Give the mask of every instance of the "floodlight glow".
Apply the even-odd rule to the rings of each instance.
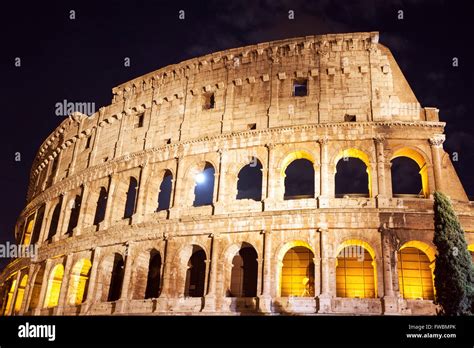
[[[196,175],[195,180],[198,184],[204,183],[206,179],[204,174],[202,173],[200,173]]]

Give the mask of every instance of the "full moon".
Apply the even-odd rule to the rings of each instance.
[[[195,179],[198,184],[204,183],[206,179],[204,173],[200,173],[196,175]]]

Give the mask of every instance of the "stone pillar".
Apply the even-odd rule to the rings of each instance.
[[[328,234],[329,232],[327,226],[322,226],[319,228],[320,236],[320,242],[321,264],[321,290],[320,294],[318,298],[318,312],[323,313],[331,313],[331,300],[332,296],[330,288],[330,279],[331,267],[334,263],[334,258],[331,258],[329,247]]]
[[[84,302],[81,306],[81,315],[86,314],[89,312],[91,306],[95,304],[97,298],[101,294],[97,294],[94,292],[97,288],[96,286],[97,280],[98,270],[101,253],[101,247],[96,247],[92,250],[91,261],[91,268],[87,290],[87,296]]]
[[[179,212],[180,206],[184,206],[187,201],[187,196],[183,191],[186,186],[185,178],[180,175],[183,170],[184,163],[182,155],[178,155],[175,159],[176,161],[176,165],[175,174],[173,178],[174,180],[174,184],[172,188],[172,200],[170,206],[170,218],[175,218],[179,217],[180,211]]]
[[[79,141],[79,136],[82,132],[83,124],[81,121],[81,117],[78,117],[76,122],[78,123],[78,130],[76,135],[77,139],[74,143],[72,157],[67,175],[67,177],[70,177],[74,172],[77,159],[77,156],[79,152],[78,148],[81,141]]]
[[[47,231],[46,226],[48,225],[49,217],[49,212],[51,205],[50,201],[46,201],[48,202],[45,202],[45,207],[43,216],[43,220],[41,224],[41,230],[40,228],[37,244],[39,247],[44,241],[45,239],[46,229]]]
[[[32,278],[34,273],[34,265],[32,262],[28,270],[28,281],[24,291],[24,295],[23,300],[19,314],[24,316],[24,314],[28,309],[27,307],[30,301],[31,296],[33,288],[34,288],[34,283]]]
[[[58,301],[58,305],[54,309],[53,315],[62,315],[64,310],[64,306],[68,305],[67,300],[67,294],[69,286],[70,276],[72,266],[73,258],[73,254],[68,254],[65,258],[64,275],[61,284],[60,293]]]
[[[132,243],[128,243],[125,252],[125,260],[124,267],[125,267],[122,285],[121,293],[120,298],[117,302],[116,311],[119,313],[124,313],[127,311],[127,307],[129,300],[129,293],[131,280],[132,268],[132,264],[134,257],[134,246]]]
[[[444,191],[442,175],[442,169],[441,156],[443,149],[443,143],[445,139],[445,134],[437,134],[430,138],[429,141],[431,149],[432,158],[435,183],[435,190],[443,192]]]
[[[82,230],[84,226],[85,221],[89,205],[92,203],[89,201],[90,189],[90,185],[88,184],[83,184],[82,186],[81,203],[81,208],[79,213],[77,226],[73,229],[73,236],[77,236],[81,235]]]
[[[376,196],[377,204],[379,208],[388,206],[388,199],[389,195],[387,191],[387,176],[385,160],[384,147],[385,138],[381,136],[376,136],[374,140],[376,151],[376,170],[372,171],[377,174],[377,183],[378,195]]]
[[[58,204],[60,204],[60,212],[57,225],[56,231],[53,237],[52,236],[52,241],[53,243],[58,241],[61,237],[63,232],[62,227],[63,229],[63,222],[67,214],[68,209],[67,208],[67,194],[62,193],[61,192],[60,197]],[[54,208],[50,215],[50,224],[51,222],[54,211]],[[48,227],[48,231],[49,233],[49,229]]]
[[[18,289],[20,284],[21,278],[21,272],[19,269],[16,276],[15,287],[14,292],[13,292],[11,300],[11,304],[8,313],[4,313],[8,316],[9,316],[13,315],[14,311],[15,304],[16,302],[16,298],[18,293]]]
[[[318,140],[318,142],[320,145],[320,188],[319,190],[320,194],[318,198],[318,208],[324,208],[329,206],[330,185],[329,176],[329,165],[328,142],[328,137],[323,137]]]
[[[263,262],[263,288],[262,295],[259,296],[259,311],[263,313],[272,313],[271,303],[272,305],[271,290],[271,276],[272,274],[271,269],[272,251],[271,253],[272,245],[272,233],[270,230],[266,230],[262,233],[264,237],[264,249],[263,253],[264,257]]]
[[[171,296],[170,292],[171,288],[170,283],[172,278],[171,273],[171,259],[172,255],[170,255],[171,252],[170,247],[171,237],[164,236],[165,246],[163,258],[163,270],[161,287],[160,298],[167,298]]]
[[[107,201],[105,215],[104,219],[99,225],[99,229],[107,229],[112,223],[114,204],[114,193],[117,179],[115,175],[111,175],[110,177],[110,181],[107,193]]]
[[[384,314],[399,313],[398,302],[398,297],[395,295],[393,287],[393,267],[396,268],[396,264],[392,266],[392,260],[396,259],[394,253],[396,252],[393,248],[392,244],[393,235],[393,231],[382,226],[379,230],[381,234],[382,248],[382,257],[381,264],[383,271],[383,299],[382,297],[383,312]]]
[[[271,143],[266,145],[268,153],[267,166],[267,172],[266,187],[262,188],[265,190],[264,206],[264,210],[271,210],[273,206],[278,199],[279,193],[278,186],[281,181],[280,174],[275,167],[275,158],[274,154],[276,145]],[[283,199],[283,197],[280,198]]]
[[[217,271],[218,259],[220,252],[220,235],[215,233],[212,237],[212,253],[210,267],[211,267],[209,275],[210,275],[208,284],[209,284],[205,298],[205,305],[203,311],[210,312],[216,312],[216,295],[217,275]]]
[[[45,268],[42,281],[41,284],[41,289],[39,297],[38,304],[37,308],[35,309],[34,310],[32,314],[35,315],[40,315],[42,308],[44,308],[44,304],[45,296],[48,285],[48,281],[50,274],[52,261],[51,259],[47,259],[46,261]]]
[[[141,166],[139,185],[137,201],[136,206],[136,210],[132,218],[132,222],[133,224],[142,222],[146,213],[146,203],[147,189],[146,184],[148,180],[150,165],[149,167],[148,162],[144,162]]]
[[[222,174],[223,168],[222,164],[223,162],[224,150],[220,149],[218,151],[219,157],[219,161],[217,170],[215,172],[214,189],[213,200],[214,210],[214,214],[222,212],[225,208],[225,194],[226,194],[224,182],[226,178],[226,176]]]

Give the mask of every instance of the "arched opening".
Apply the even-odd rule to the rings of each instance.
[[[281,274],[281,297],[314,297],[314,280],[315,276],[314,255],[312,251],[308,248],[303,246],[295,246],[287,251],[283,259]]]
[[[133,177],[130,177],[129,182],[128,190],[126,194],[126,200],[124,213],[123,217],[124,219],[132,217],[132,216],[135,212],[136,206],[136,201],[138,188],[138,184],[137,180]]]
[[[394,197],[401,196],[419,196],[428,197],[429,195],[428,182],[428,176],[426,162],[423,156],[417,151],[410,148],[402,148],[395,151],[391,159],[392,192]]]
[[[87,293],[89,282],[91,267],[92,266],[90,260],[86,259],[82,259],[74,265],[71,273],[71,277],[69,282],[68,299],[68,303],[72,305],[78,305],[84,302],[87,298]]]
[[[194,199],[193,206],[200,206],[209,205],[213,203],[214,182],[215,178],[215,169],[211,164],[206,162],[206,164],[203,170],[194,176],[195,185],[194,192]]]
[[[375,298],[376,294],[375,277],[375,263],[371,254],[362,244],[346,245],[338,254],[336,262],[336,296],[348,298]]]
[[[335,162],[336,167],[335,174],[335,195],[337,198],[341,198],[345,196],[360,197],[372,197],[371,187],[370,166],[368,156],[363,152],[353,148],[340,151],[336,157]]]
[[[12,305],[14,298],[13,298],[17,283],[16,279],[12,278],[16,276],[16,274],[15,273],[7,282],[7,288],[9,288],[9,290],[7,294],[6,304],[4,312],[5,315],[8,315]]]
[[[30,243],[34,225],[34,214],[33,214],[29,216],[26,223],[26,227],[24,231],[23,239],[22,244],[26,246],[28,246]]]
[[[423,197],[422,183],[420,169],[415,161],[407,157],[399,157],[392,159],[391,164],[392,192],[394,197],[405,197],[403,196]]]
[[[147,281],[145,295],[145,299],[154,298],[160,297],[159,296],[161,288],[161,267],[162,263],[161,256],[159,252],[154,249],[151,253],[149,263]]]
[[[60,293],[64,272],[64,268],[62,264],[57,264],[52,270],[49,277],[44,304],[44,307],[51,308],[57,306],[58,304]]]
[[[33,244],[33,245],[37,243],[39,239],[42,226],[44,218],[45,207],[44,203],[39,209],[37,212],[34,224],[34,226],[31,239],[31,244]]]
[[[285,190],[283,199],[288,200],[306,198],[314,198],[314,167],[312,162],[304,157],[300,159],[296,159],[289,164],[286,168],[284,178]]]
[[[239,171],[237,185],[237,194],[236,199],[251,199],[256,201],[260,201],[262,197],[262,166],[259,160],[255,158],[253,158],[252,162],[244,167]]]
[[[108,295],[107,300],[108,302],[120,300],[122,288],[123,283],[124,271],[125,266],[124,261],[122,255],[115,253],[114,256],[112,271],[111,275]]]
[[[76,195],[74,199],[71,203],[72,203],[70,213],[70,218],[69,220],[66,234],[71,235],[72,235],[73,231],[74,228],[77,227],[80,210],[81,205],[82,201],[82,197],[80,195]]]
[[[421,250],[412,246],[404,246],[397,252],[398,264],[398,277],[400,293],[403,298],[408,299],[416,299],[433,300],[434,298],[433,276],[430,266],[431,263],[429,257]]]
[[[62,202],[62,196],[60,200],[58,203],[57,203],[51,216],[50,229],[49,227],[48,238],[47,236],[48,241],[51,241],[53,237],[57,232]]]
[[[197,246],[193,246],[193,252],[190,258],[188,263],[188,267],[186,275],[185,288],[184,295],[187,297],[200,297],[204,296],[205,280],[206,262],[206,255],[205,251],[201,248]]]
[[[251,245],[245,243],[232,260],[232,269],[231,276],[230,293],[228,293],[228,297],[255,297],[257,294],[257,274],[258,270],[257,253]]]
[[[104,220],[106,211],[107,201],[107,190],[105,187],[101,187],[100,190],[98,199],[96,204],[96,208],[94,218],[94,225],[97,225]]]
[[[40,297],[42,285],[45,269],[45,264],[43,263],[36,274],[35,278],[31,297],[29,305],[28,310],[32,310],[38,308],[40,305],[41,300]]]
[[[171,200],[172,186],[173,176],[171,172],[172,171],[166,170],[163,177],[162,181],[160,185],[158,199],[158,204],[157,211],[159,211],[166,210],[170,208]]]
[[[28,275],[25,274],[21,279],[20,283],[18,287],[15,303],[14,310],[15,313],[19,313],[21,309],[22,303],[23,302],[25,289],[28,281]]]

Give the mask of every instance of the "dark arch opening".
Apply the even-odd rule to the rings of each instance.
[[[337,172],[335,176],[335,193],[336,197],[342,197],[345,195],[368,197],[369,195],[368,179],[367,166],[363,161],[357,158],[347,157],[339,160],[336,167]]]
[[[160,191],[158,197],[158,204],[157,211],[159,211],[166,210],[170,208],[172,188],[172,183],[173,177],[172,173],[168,170],[166,170],[163,177],[162,181],[160,185]]]
[[[109,290],[108,297],[108,301],[116,301],[120,299],[124,274],[124,269],[125,267],[123,258],[119,253],[115,253]]]
[[[153,298],[157,298],[160,294],[161,282],[161,266],[162,262],[160,253],[156,251],[152,251],[150,257],[145,295],[145,299]]]
[[[185,290],[185,297],[200,297],[204,296],[205,278],[206,264],[205,266],[206,255],[204,251],[198,247],[194,246],[194,251],[188,262],[188,267],[186,275]]]
[[[82,199],[81,195],[76,195],[73,205],[70,212],[70,217],[66,234],[71,235],[72,235],[73,229],[77,226],[80,210]]]
[[[60,200],[56,205],[55,208],[51,217],[51,221],[50,226],[48,233],[48,240],[51,241],[52,237],[56,234],[58,226],[61,208],[62,202],[62,196]]]
[[[422,182],[420,173],[420,169],[418,165],[415,161],[408,157],[398,157],[391,160],[392,192],[394,196],[399,195],[414,195],[418,196],[423,194],[422,187]]]
[[[306,159],[297,159],[289,164],[285,171],[285,188],[284,199],[287,200],[305,198],[314,198],[314,167],[312,162]]]
[[[240,170],[238,175],[237,190],[237,199],[251,199],[256,201],[260,201],[262,196],[262,166],[259,160],[255,158],[253,162],[245,166]]]
[[[105,187],[101,187],[99,195],[96,206],[96,210],[94,218],[94,225],[97,225],[104,220],[105,216],[106,209],[107,203],[107,191]]]
[[[229,297],[255,297],[257,294],[257,274],[258,270],[257,253],[253,247],[249,245],[244,245],[234,257],[232,261],[232,266],[230,290],[228,294]]]
[[[35,244],[38,242],[44,218],[45,207],[44,203],[39,209],[36,216],[32,235],[31,244]]]
[[[206,163],[204,170],[196,175],[196,177],[192,179],[195,180],[194,199],[193,206],[197,207],[198,206],[210,205],[213,201],[214,183],[215,175],[215,171],[214,167],[210,164]]]
[[[138,183],[137,181],[134,177],[130,177],[129,182],[128,190],[126,196],[126,201],[124,213],[124,219],[129,218],[135,213],[136,205],[137,192],[138,188]]]

